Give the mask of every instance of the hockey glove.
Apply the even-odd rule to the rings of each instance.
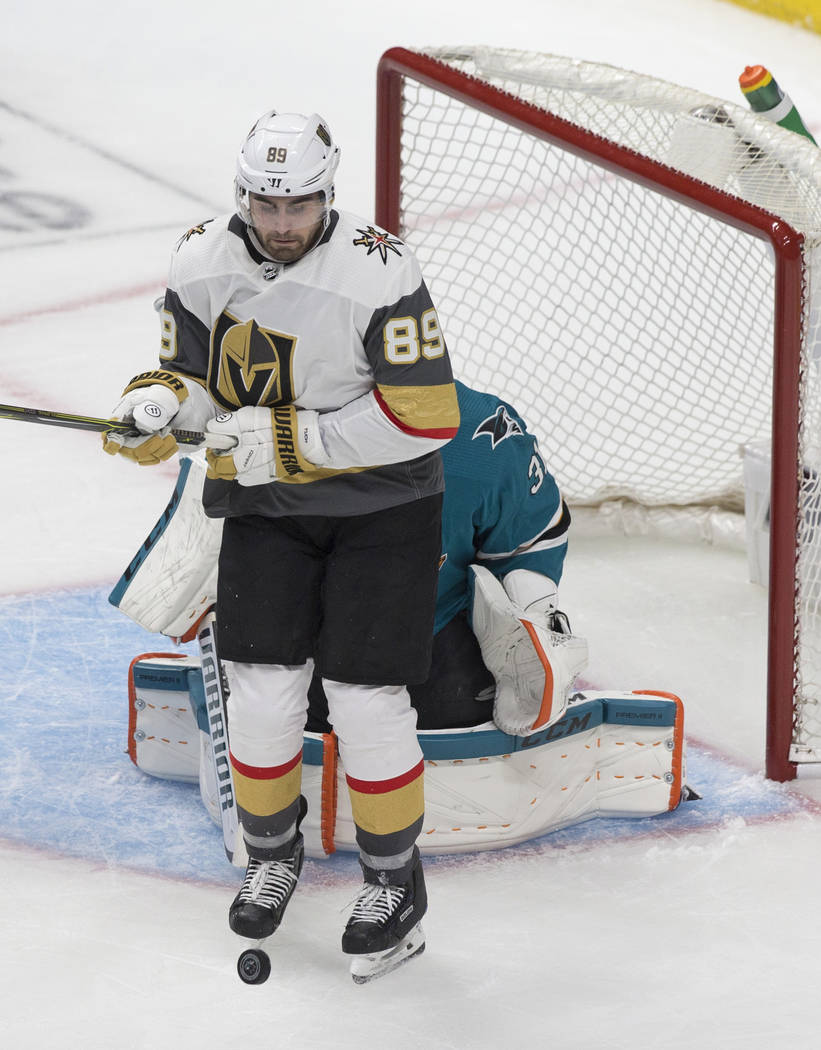
[[[325,458],[318,425],[318,413],[307,410],[297,411],[291,404],[270,408],[247,406],[232,413],[223,413],[208,423],[205,430],[209,479],[235,480],[242,486],[254,486],[282,480],[298,479],[298,475],[317,470],[317,461]]]
[[[136,376],[125,388],[123,397],[113,410],[110,418],[120,421],[133,423],[135,434],[110,433],[103,436],[103,450],[109,454],[119,454],[142,465],[154,465],[169,458],[178,451],[177,442],[169,430],[170,423],[178,413],[181,404],[188,395],[187,387],[174,373],[162,370],[155,370]]]

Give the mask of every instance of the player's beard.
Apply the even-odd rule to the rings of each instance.
[[[312,227],[305,230],[301,229],[272,232],[263,235],[256,227],[254,231],[265,252],[276,262],[288,263],[296,261],[304,255],[315,245],[321,234],[323,224],[321,220]]]

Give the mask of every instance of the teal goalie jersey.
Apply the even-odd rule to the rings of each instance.
[[[539,572],[559,584],[565,557],[570,516],[556,482],[547,469],[536,439],[516,411],[508,404],[492,394],[477,391],[456,382],[461,421],[456,437],[441,450],[446,481],[443,514],[443,543],[438,587],[436,631],[471,604],[469,564],[482,564],[501,579],[514,568]]]

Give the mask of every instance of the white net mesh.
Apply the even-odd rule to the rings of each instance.
[[[770,244],[644,185],[610,172],[563,146],[554,145],[406,76],[402,102],[400,231],[415,249],[438,307],[458,376],[470,384],[495,390],[516,404],[540,436],[547,459],[570,503],[592,506],[613,500],[630,500],[647,507],[709,505],[729,511],[743,509],[742,446],[771,435],[774,265]],[[804,234],[806,259],[821,258],[821,155],[811,142],[730,103],[622,70],[548,55],[481,48],[426,49],[429,56],[593,133],[770,211]],[[794,757],[821,761],[821,618],[818,605],[821,594],[821,398],[819,322],[821,298],[812,264],[807,269],[800,465],[804,491],[799,556],[796,676],[799,682]]]

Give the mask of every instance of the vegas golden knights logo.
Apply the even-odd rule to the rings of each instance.
[[[290,404],[293,400],[293,355],[297,339],[293,336],[260,327],[253,319],[242,323],[225,310],[217,320],[213,330],[207,383],[208,391],[217,403],[230,410],[247,405],[272,406],[280,404]]]

